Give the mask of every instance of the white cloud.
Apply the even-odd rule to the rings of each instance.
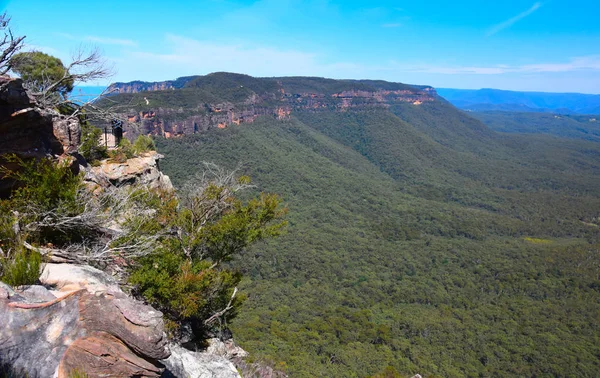
[[[498,75],[510,73],[550,73],[567,72],[590,71],[600,71],[600,55],[593,55],[591,56],[577,57],[571,58],[568,62],[560,63],[544,63],[515,66],[503,65],[487,66],[457,66],[453,67],[443,66],[409,66],[399,67],[410,71],[428,73],[433,73],[455,75],[463,74],[484,75]]]
[[[97,43],[105,45],[114,45],[128,47],[136,47],[139,45],[135,41],[128,39],[110,38],[106,37],[92,36],[75,36],[71,34],[67,33],[55,33],[58,35],[65,38],[76,41],[85,42]]]
[[[510,27],[517,22],[528,16],[532,14],[536,11],[542,6],[542,2],[536,2],[527,10],[505,21],[493,26],[487,31],[486,36],[488,37],[493,35],[505,29]]]
[[[254,45],[250,43],[221,43],[205,40],[198,40],[171,34],[166,36],[165,43],[166,48],[155,51],[140,51],[132,48],[114,60],[120,72],[114,81],[146,80],[150,81],[167,80],[182,76],[207,74],[212,72],[223,71],[242,73],[260,77],[281,76],[315,76],[335,78],[374,79],[426,84],[451,83],[456,87],[467,81],[482,86],[500,85],[511,80],[518,84],[518,77],[524,84],[536,79],[538,84],[532,85],[530,89],[543,88],[547,90],[553,82],[567,76],[558,74],[567,73],[569,77],[600,77],[600,55],[595,55],[576,57],[562,61],[549,61],[525,64],[453,65],[383,60],[378,63],[371,64],[348,61],[330,61],[326,55],[290,48]],[[590,92],[589,86],[582,86],[580,82],[567,85],[561,82],[560,88],[564,90]]]
[[[171,50],[163,54],[159,53],[134,51],[130,53],[131,58],[142,60],[147,64],[160,64],[171,69],[176,69],[193,74],[221,71],[243,72],[257,76],[302,75],[315,75],[324,67],[317,62],[316,55],[291,49],[287,50],[282,50],[270,47],[258,46],[246,46],[234,44],[220,44],[208,41],[201,41],[170,34],[172,35],[167,35],[167,41],[171,46]]]

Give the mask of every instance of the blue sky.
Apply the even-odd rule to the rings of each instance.
[[[455,88],[493,88],[536,91],[600,93],[600,0],[567,1],[563,0],[442,1],[260,0],[140,1],[0,0],[0,4],[12,17],[12,25],[17,34],[26,35],[29,48],[48,52],[66,61],[79,45],[98,45],[117,72],[111,81],[155,81],[218,71],[238,72],[258,76],[310,75],[337,78],[367,78]]]

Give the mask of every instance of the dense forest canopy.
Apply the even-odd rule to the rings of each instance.
[[[552,137],[498,134],[443,101],[420,105],[400,104],[387,110],[296,112],[284,122],[265,115],[250,125],[217,129],[176,139],[157,138],[157,147],[166,157],[161,166],[177,186],[184,185],[197,161],[213,161],[226,166],[242,166],[243,172],[252,176],[260,189],[280,193],[289,208],[289,232],[271,244],[254,246],[232,264],[248,275],[242,283],[249,297],[232,328],[238,341],[257,357],[279,365],[294,377],[333,376],[371,376],[386,371],[444,377],[481,376],[563,376],[574,374],[592,377],[599,368],[599,283],[600,144]]]

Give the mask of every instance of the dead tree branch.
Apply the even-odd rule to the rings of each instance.
[[[6,12],[0,15],[0,30],[3,34],[0,41],[0,75],[5,75],[11,70],[11,59],[13,55],[20,51],[23,46],[23,42],[26,37],[24,36],[14,36],[9,25],[11,18],[7,16]]]

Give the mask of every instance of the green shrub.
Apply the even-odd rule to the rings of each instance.
[[[132,144],[130,140],[126,138],[122,138],[120,142],[118,148],[119,149],[124,153],[127,158],[128,159],[132,158],[135,156],[135,152]]]
[[[170,324],[179,323],[183,320],[191,321],[195,336],[201,339],[208,330],[218,330],[236,316],[238,308],[245,299],[244,295],[233,295],[242,277],[238,271],[221,267],[223,263],[229,261],[251,244],[265,238],[278,235],[286,223],[279,220],[287,211],[280,208],[281,199],[274,195],[264,194],[245,203],[235,198],[232,187],[210,184],[186,202],[179,203],[174,196],[158,201],[146,198],[147,203],[153,202],[158,205],[154,221],[148,222],[150,227],[139,227],[147,232],[156,232],[151,228],[170,229],[169,236],[164,237],[159,248],[153,253],[137,260],[129,279],[140,295],[163,312]],[[247,177],[238,178],[237,184],[247,184]]]
[[[13,256],[0,259],[0,280],[12,286],[31,285],[37,283],[40,275],[40,270],[42,263],[42,258],[39,253],[27,250],[21,247]]]
[[[27,207],[31,208],[34,204],[39,211],[47,211],[52,209],[65,210],[68,208],[68,204],[73,204],[82,185],[82,176],[74,175],[69,165],[64,163],[55,163],[48,159],[34,160],[35,159],[25,161],[14,155],[6,155],[5,160],[19,166],[19,169],[12,171],[4,167],[0,167],[0,174],[7,178],[12,178],[16,180],[18,184],[17,189],[11,194],[11,199],[13,207]]]
[[[55,163],[47,159],[26,161],[14,155],[6,155],[3,159],[19,167],[13,170],[0,166],[0,175],[16,180],[16,187],[8,199],[0,200],[0,247],[3,251],[0,255],[0,280],[12,285],[25,285],[37,282],[42,261],[39,253],[24,249],[25,241],[31,244],[52,244],[57,245],[72,240],[80,241],[85,235],[81,230],[52,226],[56,219],[72,219],[83,211],[83,205],[78,199],[78,193],[82,186],[82,178],[78,175],[74,175],[69,166],[63,163]]]
[[[154,141],[150,136],[146,135],[141,135],[136,138],[136,139],[133,144],[133,150],[135,154],[139,154],[150,151],[155,151],[156,149],[156,145],[155,147]]]
[[[125,152],[118,148],[117,149],[108,151],[108,155],[111,163],[124,163],[126,162],[128,158]]]
[[[101,140],[102,134],[102,130],[93,126],[86,122],[82,122],[82,141],[79,147],[79,151],[84,158],[91,164],[99,160],[107,158],[108,154],[106,146],[102,145]]]

